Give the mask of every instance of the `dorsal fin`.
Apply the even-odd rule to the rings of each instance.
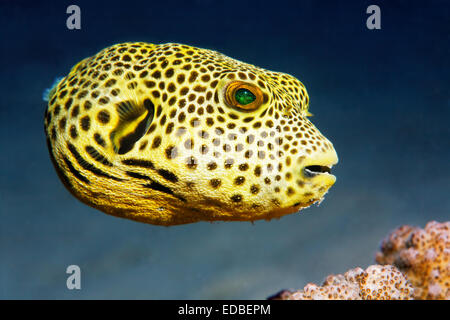
[[[124,154],[130,151],[138,140],[142,138],[152,122],[154,114],[154,105],[150,99],[145,99],[143,102],[138,104],[131,100],[122,101],[116,105],[116,110],[119,116],[119,121],[115,129],[111,132],[110,136],[115,153]]]

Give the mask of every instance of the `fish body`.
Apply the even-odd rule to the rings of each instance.
[[[81,61],[48,92],[48,105],[45,115],[45,131],[51,159],[61,180],[71,193],[81,201],[108,214],[156,225],[173,225],[204,221],[248,221],[276,218],[299,210],[321,200],[336,179],[329,171],[338,159],[333,146],[308,119],[308,95],[303,84],[291,75],[266,70],[228,57],[215,51],[172,43],[158,45],[140,42],[117,44]]]

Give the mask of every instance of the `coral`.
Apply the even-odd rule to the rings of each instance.
[[[409,226],[403,226],[393,231],[381,244],[381,251],[376,254],[376,261],[381,264],[390,264],[394,265],[405,274],[415,288],[414,299],[450,299],[450,222],[440,223],[433,221],[427,224],[425,229]]]
[[[373,265],[364,270],[360,268],[351,269],[343,275],[329,275],[321,287],[314,284],[308,284],[301,290],[292,292],[284,290],[269,298],[281,300],[319,300],[323,299],[336,300],[380,300],[417,299],[450,300],[450,222],[440,223],[432,220],[423,229],[406,225],[400,227],[394,231],[382,241],[380,250],[376,255],[376,262],[381,265]]]
[[[292,300],[409,300],[413,298],[414,289],[404,275],[396,268],[390,265],[383,266],[379,265],[373,265],[364,270],[361,268],[357,268],[349,270],[343,275],[329,275],[321,287],[314,284],[307,284],[303,290],[292,292],[282,291],[271,299]]]

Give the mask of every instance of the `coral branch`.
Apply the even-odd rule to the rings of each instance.
[[[373,265],[364,270],[360,268],[351,269],[343,275],[329,275],[321,287],[314,284],[307,284],[303,290],[292,292],[284,291],[271,299],[294,300],[412,300],[414,290],[406,278],[399,270],[392,266],[387,266]]]
[[[415,288],[415,299],[450,299],[450,222],[440,223],[433,221],[428,223],[424,229],[408,226],[402,226],[391,233],[381,244],[381,251],[376,254],[376,261],[381,264],[393,264],[405,274]]]

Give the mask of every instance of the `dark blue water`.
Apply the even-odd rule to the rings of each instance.
[[[0,298],[201,298],[264,298],[282,288],[299,288],[310,282],[321,282],[326,275],[372,264],[380,241],[390,230],[402,224],[423,225],[430,220],[444,221],[450,218],[450,195],[449,6],[448,1],[273,1],[131,1],[78,1],[30,2],[9,0],[0,2],[0,103]],[[84,205],[69,194],[58,179],[49,159],[43,131],[43,92],[57,76],[65,75],[75,63],[109,45],[122,41],[178,42],[217,50],[232,57],[269,69],[293,74],[305,84],[309,92],[314,123],[334,144],[341,161],[335,170],[338,180],[322,204],[271,222],[200,223],[168,228],[142,224],[109,216]],[[66,287],[66,266],[78,264],[82,271],[82,290],[69,291]],[[82,30],[67,30],[65,9],[71,4],[79,4],[82,17]],[[367,30],[365,9],[372,3],[381,7],[381,30]]]

